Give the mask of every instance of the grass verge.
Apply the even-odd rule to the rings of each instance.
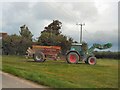
[[[97,60],[97,64],[93,66],[82,63],[76,64],[68,64],[64,61],[60,60],[59,61],[47,60],[47,61],[42,63],[38,62],[33,62],[32,60],[28,60],[28,62],[24,57],[16,56],[3,56],[2,59],[2,70],[4,71],[23,78],[36,82],[36,83],[48,86],[55,88],[118,88],[118,61],[113,59],[99,59]]]

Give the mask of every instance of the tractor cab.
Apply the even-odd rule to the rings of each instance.
[[[83,50],[81,50],[82,44],[77,43],[73,43],[71,46],[70,52],[71,51],[73,51],[74,50],[79,52]]]
[[[81,56],[85,55],[84,54],[84,50],[82,48],[82,44],[78,43],[73,43],[71,46],[70,52],[71,51],[75,51],[76,52]]]

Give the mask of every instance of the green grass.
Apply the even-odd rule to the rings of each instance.
[[[23,78],[36,82],[36,83],[48,86],[55,88],[118,88],[118,60],[108,59],[98,59],[96,65],[90,65],[82,63],[76,64],[68,64],[64,61],[60,60],[58,61],[48,60],[42,63],[38,62],[32,62],[31,60],[27,61],[24,57],[16,56],[3,56],[2,59],[2,70],[6,72],[10,73]]]

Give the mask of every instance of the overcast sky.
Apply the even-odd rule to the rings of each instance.
[[[15,2],[15,0],[10,2],[8,2],[5,0],[0,3],[1,12],[0,13],[0,28],[2,28],[2,31],[0,32],[6,32],[9,34],[15,34],[13,33],[19,34],[20,29],[19,27],[24,24],[26,24],[29,28],[32,33],[33,33],[35,39],[36,38],[40,36],[40,32],[44,29],[44,27],[51,23],[52,21],[57,19],[58,20],[62,22],[62,30],[61,28],[62,34],[63,34],[69,37],[72,37],[74,40],[79,42],[80,28],[80,26],[77,26],[76,23],[85,23],[85,26],[83,26],[83,41],[85,41],[90,45],[92,45],[94,43],[98,43],[102,44],[110,42],[113,44],[113,48],[107,50],[111,50],[115,51],[118,50],[118,4],[117,0],[107,0],[109,1],[101,0],[92,0],[81,2],[80,0],[79,2],[75,0],[73,3],[73,1],[65,2],[56,2],[56,0],[52,0],[52,2],[47,2],[49,1],[43,2],[39,2],[36,0],[32,1],[32,0],[28,2],[29,1],[25,0],[24,2]]]

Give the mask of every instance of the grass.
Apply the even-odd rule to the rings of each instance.
[[[10,73],[19,77],[21,77],[35,82],[39,84],[40,84],[55,88],[118,88],[118,60],[108,59],[98,59],[96,65],[90,65],[82,63],[76,64],[68,64],[64,61],[60,60],[58,61],[48,60],[42,63],[38,62],[34,62],[30,60],[28,62],[24,57],[16,56],[3,56],[2,59],[2,70],[6,72]]]

